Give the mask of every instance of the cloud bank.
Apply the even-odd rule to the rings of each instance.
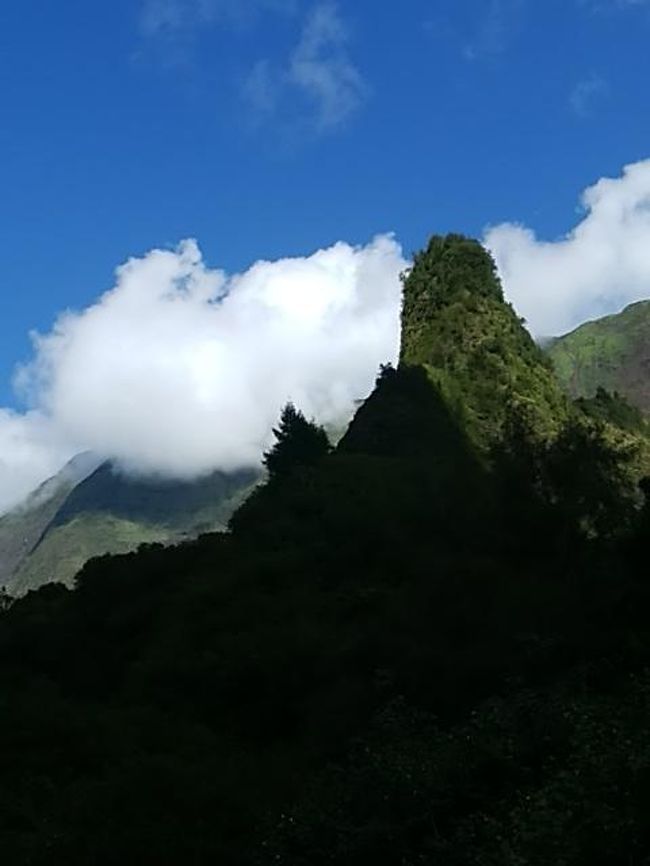
[[[650,159],[624,167],[622,177],[601,179],[582,194],[583,218],[567,236],[552,242],[540,240],[532,229],[509,222],[490,228],[485,232],[484,243],[494,253],[503,281],[506,294],[536,336],[557,335],[568,331],[585,321],[618,311],[629,303],[650,297]]]
[[[75,452],[88,449],[136,471],[188,478],[217,468],[227,470],[258,463],[283,405],[288,399],[323,424],[343,424],[351,415],[355,401],[370,392],[380,363],[396,360],[399,340],[400,272],[407,266],[399,246],[391,236],[381,236],[363,248],[340,243],[308,257],[258,262],[243,274],[232,276],[205,266],[195,240],[183,241],[176,250],[154,250],[117,268],[115,286],[85,310],[62,314],[49,333],[33,336],[35,356],[17,375],[16,385],[32,407],[26,414],[0,411],[0,510],[13,505]]]

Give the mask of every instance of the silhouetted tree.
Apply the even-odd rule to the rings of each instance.
[[[329,453],[331,446],[323,428],[307,419],[292,403],[287,403],[281,414],[279,426],[273,430],[276,441],[270,450],[264,453],[263,461],[272,479],[286,476],[298,467],[312,465]]]

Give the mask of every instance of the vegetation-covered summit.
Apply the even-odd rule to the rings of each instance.
[[[463,418],[470,435],[483,449],[498,440],[507,418],[513,411],[530,415],[532,427],[543,437],[556,433],[567,412],[566,401],[553,374],[551,363],[533,340],[511,306],[504,301],[501,285],[491,256],[477,241],[453,234],[444,237],[434,236],[425,250],[415,255],[412,270],[405,276],[400,364],[422,365]]]

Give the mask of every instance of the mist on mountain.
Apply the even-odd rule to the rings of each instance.
[[[115,285],[85,310],[62,313],[49,333],[33,335],[34,358],[17,371],[16,386],[31,411],[0,414],[0,507],[5,510],[18,502],[77,452],[88,450],[134,474],[190,480],[217,470],[227,472],[260,466],[262,453],[272,440],[272,428],[284,404],[293,399],[309,417],[336,429],[344,427],[354,411],[355,401],[368,395],[379,365],[397,358],[399,339],[400,274],[407,264],[395,239],[381,235],[363,248],[340,243],[306,257],[257,262],[242,274],[230,276],[205,264],[195,241],[182,242],[177,249],[154,250],[117,268]]]

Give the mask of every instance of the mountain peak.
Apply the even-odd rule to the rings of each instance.
[[[413,267],[405,278],[400,365],[423,366],[451,405],[462,415],[468,434],[481,447],[487,447],[499,437],[508,412],[513,409],[530,414],[531,426],[544,437],[552,434],[566,415],[566,401],[553,375],[550,363],[528,332],[510,304],[505,301],[494,261],[489,253],[478,241],[456,234],[433,237],[425,250],[415,256]]]

